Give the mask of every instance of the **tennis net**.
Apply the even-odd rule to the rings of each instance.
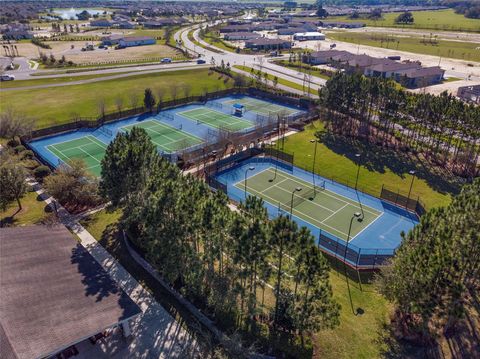
[[[299,191],[294,192],[293,199],[283,203],[279,203],[279,207],[284,211],[289,212],[291,208],[294,208],[305,202],[307,200],[313,200],[315,197],[317,192],[319,192],[325,189],[324,182],[319,185],[321,186],[316,186],[309,188],[305,190]]]

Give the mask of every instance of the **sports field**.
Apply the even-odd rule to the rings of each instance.
[[[119,128],[123,131],[128,131],[134,127],[139,127],[145,129],[154,144],[162,151],[166,153],[170,153],[186,149],[195,145],[197,145],[203,142],[203,139],[181,130],[181,128],[177,128],[155,120],[147,120],[142,122],[132,124]]]
[[[211,127],[218,129],[224,129],[233,132],[244,130],[253,127],[253,123],[249,121],[242,119],[229,115],[211,109],[205,108],[198,108],[195,109],[177,113],[177,114],[186,118],[197,122],[197,124],[205,124]]]
[[[249,97],[245,97],[240,99],[231,100],[223,102],[225,104],[232,105],[237,103],[243,105],[247,111],[251,111],[263,115],[268,115],[272,114],[283,113],[286,115],[290,115],[297,112],[296,110],[283,106]]]
[[[57,143],[47,146],[47,149],[61,160],[66,163],[73,159],[82,159],[85,163],[89,172],[96,176],[100,176],[101,170],[101,161],[104,156],[107,145],[92,135],[89,135],[71,140]]]
[[[350,241],[382,215],[380,211],[364,205],[360,206],[358,202],[321,187],[321,183],[317,183],[315,192],[311,183],[278,169],[270,167],[260,172],[255,174],[247,179],[247,192],[260,198],[274,206],[278,206],[285,212],[289,213],[293,192],[293,209],[292,214],[304,221],[343,240],[347,240],[350,221],[355,212],[363,213],[363,218],[361,222],[354,220],[352,224]],[[244,192],[245,186],[245,180],[235,183],[236,187]]]

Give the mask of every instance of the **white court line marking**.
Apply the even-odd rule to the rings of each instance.
[[[329,196],[341,202],[351,204],[351,205],[357,207],[355,208],[360,208],[358,204],[349,198],[345,196],[336,193],[326,189],[325,190],[321,192],[324,193]],[[379,211],[377,213],[367,209],[371,207],[362,205],[362,208],[363,206],[365,212],[368,212],[373,215],[378,216],[383,212]],[[303,182],[305,183],[298,181],[294,176],[290,176],[293,177],[292,180],[300,184],[302,184],[306,183],[309,185],[311,185],[307,182]],[[281,175],[288,178],[290,175],[287,174],[281,170],[278,171],[282,172],[286,174]],[[338,197],[342,197],[348,200],[350,201],[343,200],[342,198],[338,198]],[[330,193],[334,193],[335,195],[330,194]]]
[[[342,210],[350,204],[345,204],[345,205],[336,211],[334,211],[331,215],[324,219],[321,223],[323,223],[327,220],[336,215],[338,212]]]
[[[347,234],[335,228],[324,223],[322,223],[318,220],[308,215],[303,212],[296,210],[298,209],[293,208],[293,213],[297,212],[297,214],[301,214],[296,216],[301,219],[303,218],[299,215],[302,215],[321,225],[328,227],[335,231],[344,235],[347,236]],[[276,206],[275,202],[277,201],[273,198],[267,195],[261,193],[253,189],[253,191],[259,194],[260,198],[263,196],[271,200],[271,205]],[[239,186],[234,185],[239,189],[242,189],[238,187]],[[321,226],[317,225],[316,225],[317,228]],[[310,224],[315,225],[314,223],[310,223]]]

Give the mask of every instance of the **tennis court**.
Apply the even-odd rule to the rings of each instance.
[[[65,163],[73,159],[82,159],[85,163],[89,172],[96,176],[100,176],[101,172],[101,161],[104,156],[107,145],[99,140],[95,137],[90,135],[71,140],[57,143],[47,146],[47,149]]]
[[[134,127],[139,127],[144,129],[150,137],[153,143],[162,151],[166,153],[171,153],[189,148],[190,147],[197,145],[204,141],[200,138],[184,131],[180,128],[168,125],[164,123],[153,120],[147,120],[145,121],[136,123],[122,127],[120,129],[127,132]]]
[[[299,111],[288,107],[257,99],[250,97],[244,97],[239,99],[231,100],[223,102],[225,104],[232,105],[237,103],[243,105],[247,111],[251,111],[263,115],[268,115],[272,114],[283,113],[288,116]]]
[[[293,193],[293,207],[292,214],[304,221],[343,240],[347,240],[350,221],[355,212],[363,213],[363,220],[360,222],[353,220],[350,241],[382,215],[380,211],[364,205],[360,206],[358,202],[326,189],[321,183],[316,183],[315,189],[311,183],[290,174],[282,170],[270,167],[260,172],[255,174],[247,179],[247,193],[261,198],[272,205],[278,207],[285,212],[290,213]],[[236,183],[235,187],[243,191],[245,190],[245,180]]]
[[[224,129],[228,131],[235,132],[247,129],[253,127],[253,123],[247,120],[242,119],[229,115],[213,110],[206,108],[199,108],[187,111],[177,113],[186,118],[197,122],[197,124],[205,124],[211,127],[218,129]]]

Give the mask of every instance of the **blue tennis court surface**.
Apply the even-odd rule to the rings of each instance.
[[[210,101],[204,104],[194,104],[182,106],[152,114],[136,116],[108,123],[98,128],[87,128],[59,134],[34,140],[28,144],[42,159],[54,167],[73,158],[79,158],[85,160],[91,172],[98,176],[100,172],[100,163],[106,148],[118,133],[127,131],[135,126],[144,128],[157,146],[160,153],[173,161],[179,154],[198,149],[206,143],[215,143],[221,131],[226,131],[238,133],[248,133],[255,130],[259,123],[264,124],[267,117],[253,111],[248,111],[240,116],[236,116],[234,104],[238,102],[261,103],[269,104],[269,108],[278,110],[283,109],[283,116],[293,116],[300,115],[306,112],[293,107],[257,99],[242,95],[240,96],[228,96]]]
[[[314,192],[312,174],[296,167],[291,168],[280,165],[276,167],[274,159],[252,158],[217,174],[216,179],[227,186],[228,196],[236,201],[244,201],[245,193],[262,198],[271,218],[275,218],[279,213],[288,214],[291,210],[294,219],[299,225],[308,227],[319,242],[320,247],[325,251],[342,258],[347,251],[346,260],[353,265],[368,265],[374,260],[376,264],[393,255],[395,250],[401,243],[401,231],[408,232],[418,223],[417,217],[404,209],[392,205],[374,197],[316,175]],[[355,212],[362,213],[362,222],[353,221],[349,237],[350,221]],[[344,246],[349,238],[348,249]],[[247,181],[245,184],[245,175],[247,171]],[[253,166],[254,170],[247,170]]]

